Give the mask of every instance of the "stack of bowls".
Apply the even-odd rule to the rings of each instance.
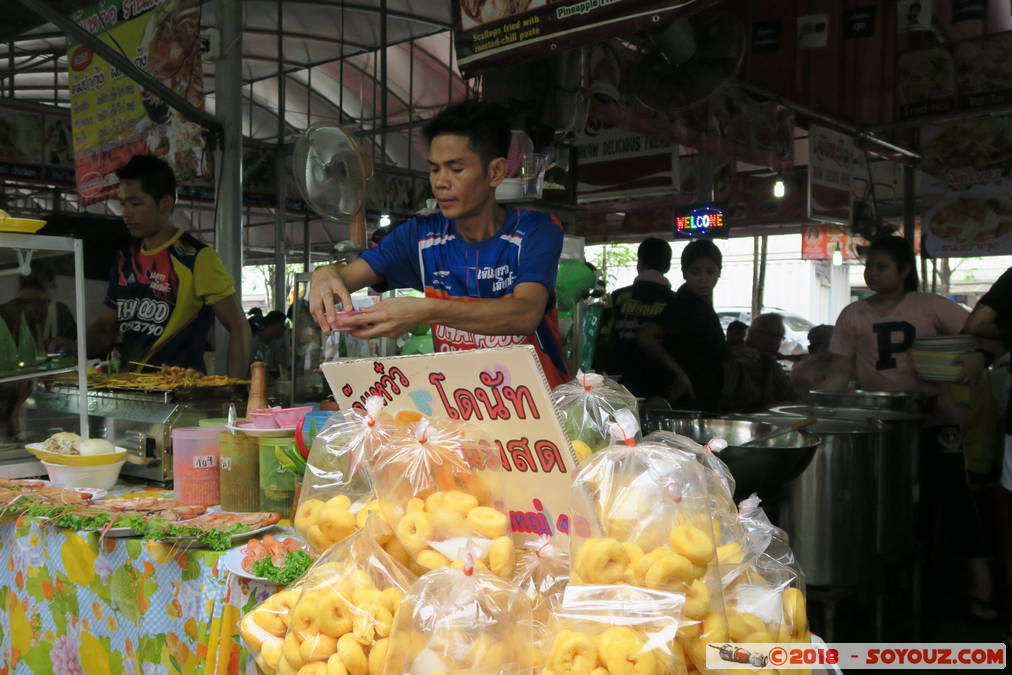
[[[957,358],[974,350],[975,341],[972,335],[951,335],[916,339],[909,353],[916,373],[923,380],[933,382],[956,382],[962,366],[954,362]]]
[[[116,483],[121,469],[125,462],[126,450],[117,446],[114,451],[101,454],[83,455],[73,455],[50,452],[42,448],[42,444],[30,444],[25,447],[41,461],[47,471],[50,480],[54,486],[68,488],[92,488],[108,490]]]

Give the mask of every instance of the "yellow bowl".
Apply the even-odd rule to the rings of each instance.
[[[4,211],[0,209],[0,231],[24,233],[35,233],[45,225],[47,221],[38,219],[18,218],[10,216]]]
[[[27,444],[26,449],[39,459],[45,462],[69,466],[97,466],[111,464],[122,461],[127,453],[126,449],[117,447],[115,452],[95,455],[69,455],[51,452],[43,449],[41,444]]]

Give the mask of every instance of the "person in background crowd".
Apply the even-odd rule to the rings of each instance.
[[[610,316],[606,330],[605,345],[607,372],[617,376],[621,383],[635,395],[643,397],[657,396],[666,398],[666,384],[656,376],[658,367],[639,347],[636,340],[637,334],[645,322],[658,318],[667,306],[674,302],[675,295],[665,274],[669,271],[672,252],[668,242],[653,236],[642,240],[637,250],[637,276],[632,285],[617,289],[610,295]]]
[[[664,396],[675,407],[710,411],[719,409],[723,378],[721,365],[724,357],[725,337],[718,317],[712,306],[712,293],[722,270],[722,253],[712,241],[700,239],[691,242],[684,248],[681,257],[681,270],[685,282],[656,319],[645,322],[636,337],[636,343],[649,360],[650,377],[664,384]]]
[[[735,320],[728,325],[726,333],[726,343],[728,348],[733,348],[741,346],[745,344],[748,327],[743,321]]]
[[[921,430],[922,450],[920,457],[920,536],[930,554],[926,589],[942,588],[942,556],[955,553],[966,559],[970,573],[968,594],[971,615],[980,619],[992,619],[996,615],[991,606],[991,579],[988,564],[989,547],[969,490],[961,441],[961,412],[945,388],[918,378],[908,351],[916,338],[959,334],[969,314],[955,302],[938,295],[919,292],[913,247],[902,237],[886,236],[874,240],[867,250],[864,278],[874,295],[845,307],[837,321],[829,348],[834,357],[823,389],[844,390],[853,378],[859,388],[874,391],[922,392],[937,396],[937,403]],[[985,355],[977,352],[961,357],[960,382],[969,383],[985,368]],[[925,596],[936,602],[934,610],[938,610],[936,593],[929,592]]]
[[[833,361],[833,355],[828,351],[833,332],[833,326],[823,324],[812,328],[808,333],[808,355],[801,359],[791,370],[790,378],[795,391],[800,398],[805,398],[808,391],[820,389],[828,374],[829,369]]]
[[[227,374],[237,378],[248,378],[250,331],[236,293],[234,281],[214,250],[172,224],[172,214],[176,200],[176,180],[172,170],[162,159],[149,155],[137,155],[115,172],[120,181],[117,191],[125,224],[134,242],[119,253],[111,273],[104,307],[89,328],[88,347],[93,356],[104,356],[118,342],[123,368],[130,369],[164,365],[186,367],[205,372],[204,353],[208,344],[207,337],[216,317],[228,331]]]
[[[249,326],[252,336],[258,335],[263,328],[264,322],[264,315],[262,309],[259,307],[254,307],[247,312]]]
[[[348,265],[326,265],[315,268],[310,287],[310,308],[321,329],[329,332],[332,326],[348,327],[355,338],[398,337],[422,323],[431,323],[435,350],[442,352],[515,344],[533,345],[551,388],[569,379],[563,357],[555,300],[555,284],[564,235],[560,222],[546,213],[498,205],[494,191],[506,176],[511,134],[509,121],[500,107],[488,102],[466,101],[444,108],[427,123],[423,131],[428,143],[429,181],[440,210],[405,221]],[[338,323],[335,300],[347,310],[352,310],[351,292],[369,286],[382,290],[413,287],[427,296],[387,298]]]
[[[262,330],[253,338],[251,352],[253,361],[261,361],[265,363],[268,373],[278,377],[283,367],[288,363],[285,338],[287,323],[285,313],[275,310],[268,313],[264,318]]]
[[[785,333],[783,319],[779,314],[769,313],[757,316],[748,329],[745,347],[729,354],[724,363],[724,379],[723,400],[725,409],[734,412],[752,412],[764,410],[775,404],[793,400],[794,392],[789,377],[778,362],[778,352]]]

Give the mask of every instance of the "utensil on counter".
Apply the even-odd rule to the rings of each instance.
[[[770,440],[784,436],[794,431],[799,431],[816,423],[819,419],[814,416],[809,416],[789,425],[784,426],[774,432],[759,436],[743,443],[738,447],[752,447],[761,446]]]

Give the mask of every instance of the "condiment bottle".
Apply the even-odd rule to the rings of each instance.
[[[256,361],[251,364],[251,380],[245,416],[249,418],[252,413],[260,409],[268,408],[266,392],[266,364],[261,361]]]

